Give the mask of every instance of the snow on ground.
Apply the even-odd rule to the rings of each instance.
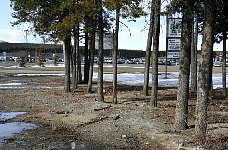
[[[60,64],[55,65],[53,64],[45,64],[44,67],[64,67],[66,66],[62,63]],[[35,65],[30,67],[38,68],[41,66]]]
[[[143,86],[144,82],[144,74],[142,73],[120,73],[122,74],[118,74],[117,79],[118,77],[118,84],[122,84],[132,86]],[[161,87],[177,87],[178,85],[179,79],[179,73],[177,72],[173,73],[167,73],[167,78],[165,78],[165,73],[159,73],[158,78],[158,86]],[[222,74],[220,73],[213,73],[213,87],[214,89],[218,88],[222,88]],[[15,76],[64,76],[64,74],[18,74]],[[111,73],[106,73],[103,75],[104,81],[109,81],[111,82],[113,78],[113,74]],[[95,74],[94,72],[93,79],[95,82],[98,78],[98,74],[96,73]],[[152,76],[150,73],[149,78],[149,85],[151,85],[152,81]],[[226,84],[228,85],[228,80]],[[228,79],[228,74],[227,77]]]
[[[17,74],[14,76],[64,76],[64,74],[54,73],[47,73],[45,74],[36,73],[32,74]]]
[[[133,86],[143,86],[144,82],[144,74],[140,73],[136,73],[132,74],[128,73],[124,73],[122,74],[118,74],[117,79],[118,77],[118,83],[121,84]],[[179,73],[171,73],[167,74],[167,79],[165,79],[165,74],[163,73],[159,73],[159,87],[176,87],[178,82],[178,77]],[[104,81],[112,81],[113,75],[111,74],[104,74]],[[93,78],[96,80],[97,80],[97,73],[95,73]],[[152,78],[150,73],[149,85],[150,83],[151,85]]]
[[[134,74],[128,73],[124,73],[122,74],[118,74],[118,83],[121,84],[133,86],[143,86],[144,82],[144,74],[140,73],[132,73]],[[179,73],[175,72],[177,73],[169,73],[167,74],[167,78],[165,78],[165,73],[159,73],[158,80],[159,87],[176,87],[178,86],[179,78],[178,80],[179,74]],[[222,88],[222,74],[220,73],[213,73],[213,87],[214,89],[218,88]],[[104,74],[104,81],[112,81],[113,75],[111,74]],[[99,74],[95,73],[93,78],[95,79],[93,80],[97,80],[98,77],[96,76]],[[152,79],[152,77],[150,73],[149,85],[151,85]],[[227,77],[228,79],[228,74]],[[228,86],[228,81],[227,84]]]
[[[118,74],[118,83],[132,86],[143,86],[144,80],[144,74],[140,73],[121,73],[123,74]],[[169,73],[167,74],[167,78],[165,78],[165,73],[159,73],[159,87],[176,87],[178,86],[178,82],[179,72]],[[213,88],[222,88],[222,73],[213,73]],[[64,76],[64,74],[17,74],[17,76],[27,75],[28,76],[51,76],[49,75],[58,76]],[[104,74],[104,81],[112,81],[113,76],[112,73],[113,72],[107,72],[105,73]],[[64,67],[64,63],[60,63],[56,66],[52,63],[46,63],[45,66],[46,67]],[[97,73],[94,73],[93,80],[97,81]],[[149,85],[151,85],[151,80],[152,82],[151,75],[151,74],[150,73]],[[131,67],[133,66],[124,65],[124,64],[120,67]],[[18,68],[18,66],[9,66],[11,67],[6,67],[9,68]],[[112,65],[106,64],[106,67],[112,67]],[[38,66],[32,66],[35,67],[40,67]],[[140,68],[141,68],[141,66],[137,67]],[[97,67],[96,63],[95,66],[96,67]],[[0,66],[1,67],[3,68],[3,66]],[[228,81],[227,84],[228,86]]]
[[[23,84],[24,83],[3,83],[5,84],[0,84],[0,86],[19,86]]]

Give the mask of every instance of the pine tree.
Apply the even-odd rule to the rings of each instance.
[[[153,45],[152,66],[152,81],[151,98],[151,106],[153,107],[157,107],[157,102],[158,84],[158,59],[159,43],[160,25],[160,14],[161,0],[154,0],[154,16],[153,21],[154,19],[153,28]]]
[[[212,56],[210,53],[212,52],[214,37],[214,27],[213,29],[214,21],[214,9],[213,11],[214,1],[212,0],[205,0],[204,9],[204,18],[203,33],[203,37],[201,51],[202,58],[201,58],[199,70],[198,89],[197,94],[196,115],[195,131],[198,138],[201,139],[205,140],[206,136],[207,122],[207,109],[209,96],[210,84],[209,79],[210,81],[210,70],[209,72],[210,66],[210,56]]]

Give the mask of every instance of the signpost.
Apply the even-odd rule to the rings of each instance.
[[[168,38],[181,38],[181,33],[182,23],[182,19],[180,18],[168,18]]]
[[[166,30],[167,28],[166,39],[166,61],[167,63],[167,59],[179,59],[180,50],[181,46],[181,36],[182,22],[182,18],[171,18],[167,17],[167,25]],[[165,78],[167,78],[167,64],[166,62],[165,74]]]
[[[168,38],[168,42],[167,57],[169,59],[179,59],[179,54],[181,45],[181,41],[179,37],[178,39],[176,38]]]

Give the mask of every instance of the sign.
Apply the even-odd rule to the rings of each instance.
[[[179,38],[181,37],[182,21],[182,19],[180,18],[168,18],[168,37],[172,37]]]
[[[181,52],[167,52],[167,59],[179,59],[179,53]]]
[[[182,18],[167,18],[167,29],[166,46],[166,58],[169,59],[179,59],[180,52],[181,46],[181,38],[182,22]]]
[[[173,39],[169,38],[168,41],[168,51],[180,51],[181,43],[181,39],[180,38],[176,39],[177,38]]]

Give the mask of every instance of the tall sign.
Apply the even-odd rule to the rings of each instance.
[[[182,19],[180,18],[167,18],[167,35],[166,51],[166,55],[167,59],[179,59],[180,50],[181,44],[181,35],[182,23]]]

